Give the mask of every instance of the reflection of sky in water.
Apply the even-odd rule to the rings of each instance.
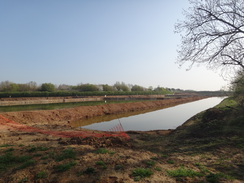
[[[207,109],[212,107],[220,103],[224,98],[215,97],[213,98],[209,98],[197,101],[179,105],[177,106],[159,110],[142,114],[137,115],[118,119],[105,122],[96,123],[81,127],[87,129],[107,131],[108,130],[119,124],[119,120],[120,121],[125,131],[133,130],[142,131],[152,130],[169,129],[174,129],[182,124],[191,117],[200,112]]]

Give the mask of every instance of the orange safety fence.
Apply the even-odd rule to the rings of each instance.
[[[8,126],[9,127],[25,132],[40,133],[55,136],[67,138],[74,137],[84,137],[82,138],[89,137],[120,137],[129,138],[129,137],[124,131],[110,132],[103,132],[85,131],[62,131],[46,130],[33,127],[18,123],[5,117],[1,115],[0,116],[0,125]]]

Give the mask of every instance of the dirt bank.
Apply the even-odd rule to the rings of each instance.
[[[72,121],[80,120],[86,118],[91,118],[96,116],[100,116],[114,114],[119,114],[129,112],[145,110],[150,109],[157,109],[169,107],[184,103],[201,99],[204,97],[193,97],[189,98],[175,99],[171,99],[156,101],[149,101],[130,103],[107,104],[94,106],[84,106],[66,109],[54,110],[29,111],[15,112],[9,112],[1,113],[1,115],[9,119],[22,124],[33,125],[39,125],[45,128],[47,124],[48,125],[68,125]]]

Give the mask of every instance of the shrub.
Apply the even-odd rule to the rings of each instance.
[[[54,92],[55,90],[55,85],[51,83],[43,83],[41,86],[41,91]]]

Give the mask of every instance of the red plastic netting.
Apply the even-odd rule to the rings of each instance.
[[[28,126],[23,124],[18,123],[5,117],[1,115],[0,116],[0,124],[6,126],[16,129],[20,131],[27,132],[40,133],[55,136],[67,138],[74,137],[81,137],[85,138],[86,137],[120,137],[129,138],[129,136],[123,131],[105,132],[101,132],[87,131],[83,130],[85,131],[62,131],[46,130]]]

